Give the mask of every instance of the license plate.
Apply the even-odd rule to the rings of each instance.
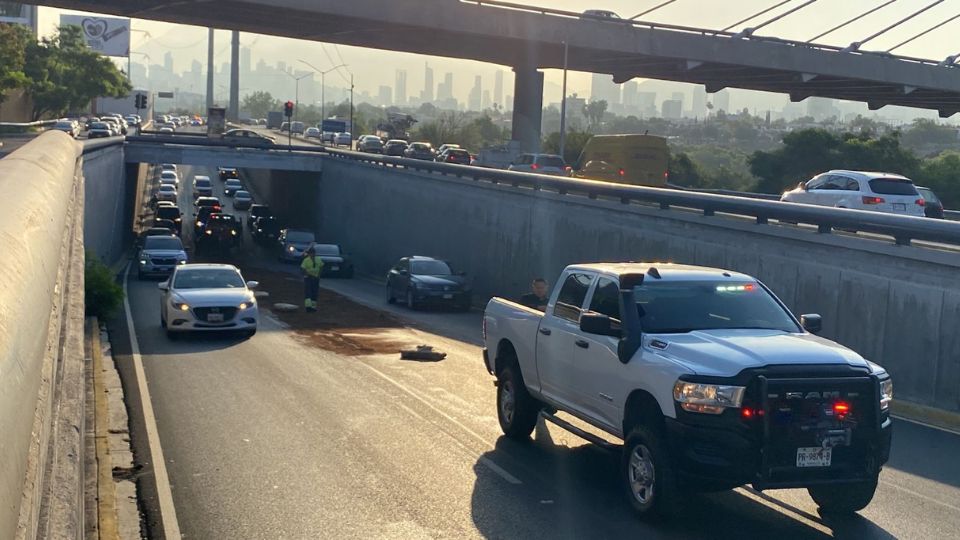
[[[333,271],[339,271],[340,267],[338,266],[332,266],[331,269]]]
[[[223,322],[224,319],[223,314],[217,313],[211,313],[207,315],[207,321],[210,322]]]
[[[445,299],[451,299],[453,298],[453,294],[444,294],[443,297]]]
[[[906,204],[904,203],[894,203],[892,208],[896,211],[905,211],[906,209]]]
[[[831,464],[832,452],[832,448],[812,447],[802,447],[797,449],[796,464],[797,468],[812,467],[829,467]]]

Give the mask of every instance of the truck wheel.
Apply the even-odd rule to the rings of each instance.
[[[536,399],[531,396],[525,386],[519,371],[519,367],[515,363],[502,369],[498,374],[497,397],[497,408],[499,424],[504,434],[510,438],[523,441],[528,440],[537,422],[540,406]]]
[[[632,429],[626,438],[621,459],[620,473],[622,486],[633,509],[641,518],[648,519],[668,516],[674,513],[677,507],[677,483],[671,459],[660,434],[648,427],[640,425]]]
[[[807,488],[810,496],[815,501],[822,512],[836,514],[851,514],[863,509],[871,502],[878,484],[878,480],[876,477],[868,481],[844,485],[832,485],[814,486]]]

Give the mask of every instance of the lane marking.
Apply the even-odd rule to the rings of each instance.
[[[180,540],[182,537],[178,523],[164,457],[160,443],[158,430],[147,383],[141,355],[129,301],[128,282],[131,264],[128,264],[123,277],[124,306],[133,360],[149,447],[152,458],[160,513],[160,519],[166,540]]]
[[[401,383],[396,381],[372,366],[361,362],[360,364],[366,367],[374,373],[449,421],[479,441],[487,448],[493,449],[489,441],[427,401],[412,390]],[[484,456],[479,456],[479,462],[482,463],[509,483],[515,485],[521,485],[522,481],[517,478],[488,458]]]
[[[880,480],[880,483],[894,488],[914,496],[931,503],[936,504],[960,513],[960,507],[941,501],[907,488],[901,486],[895,483],[884,480]]]

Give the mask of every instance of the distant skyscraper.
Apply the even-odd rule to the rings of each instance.
[[[503,99],[504,95],[503,92],[504,78],[504,74],[502,70],[498,70],[495,75],[494,89],[493,96],[493,102],[501,106],[505,106]]]
[[[421,96],[423,103],[430,103],[434,101],[434,84],[433,69],[427,64],[425,64],[424,87]]]
[[[682,92],[672,92],[671,100],[680,102],[681,118],[683,115],[685,98],[685,94]]]
[[[730,112],[730,105],[729,92],[725,89],[714,94],[713,99],[714,111],[717,112],[722,111],[726,112]]]
[[[249,74],[251,71],[251,67],[252,63],[251,58],[251,50],[247,47],[242,47],[240,51],[240,74]]]
[[[622,85],[622,104],[624,109],[627,114],[636,114],[639,110],[639,85],[635,80],[631,80]]]
[[[669,100],[665,100],[662,104],[662,110],[661,117],[667,119],[680,119],[682,115],[682,101],[673,99]]]
[[[282,72],[287,72],[287,67],[286,62],[281,60],[277,62],[277,69]]]
[[[393,98],[392,89],[388,86],[382,84],[379,88],[378,101],[380,105],[387,106],[391,106],[393,103]]]
[[[468,110],[477,111],[481,111],[482,87],[482,80],[480,75],[476,76],[474,85],[470,92],[468,102]]]
[[[164,68],[167,72],[172,74],[174,66],[172,52],[169,51],[164,54]]]
[[[656,106],[656,92],[638,92],[637,99],[638,103],[638,107],[641,117],[656,117],[658,112]]]
[[[813,97],[806,99],[806,107],[807,115],[812,117],[818,121],[824,120],[833,116],[837,116],[839,112],[835,106],[833,100],[828,98]]]
[[[608,107],[619,106],[621,102],[620,93],[620,85],[615,84],[612,80],[611,75],[595,73],[592,75],[591,88],[591,101],[595,101],[606,100]]]
[[[437,97],[437,101],[444,101],[453,98],[454,93],[453,86],[453,73],[448,72],[444,74],[444,79],[442,86],[438,86]]]
[[[704,86],[700,85],[694,87],[692,103],[692,112],[694,117],[699,118],[703,118],[707,116],[706,102],[707,98]]]
[[[404,70],[396,70],[394,94],[396,104],[400,106],[404,106],[408,103],[407,92],[407,72]]]
[[[482,96],[481,109],[484,110],[490,109],[492,104],[490,91],[490,89],[483,90]]]

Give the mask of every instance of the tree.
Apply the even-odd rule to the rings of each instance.
[[[609,104],[604,100],[598,100],[596,101],[592,101],[584,106],[584,114],[593,126],[598,126],[602,123],[604,115],[606,112]]]
[[[934,158],[924,161],[919,172],[913,178],[918,184],[931,188],[938,196],[947,208],[960,208],[960,168],[960,153],[953,151],[946,151]]]
[[[7,91],[25,86],[28,80],[24,72],[25,56],[25,50],[31,38],[30,31],[22,25],[16,24],[0,23],[0,103],[3,102]]]
[[[566,163],[582,165],[578,163],[582,150],[593,134],[587,131],[568,130],[566,137],[563,158]],[[543,141],[543,150],[548,153],[559,154],[559,143],[560,135],[558,131],[550,134]]]
[[[263,91],[258,91],[245,95],[242,101],[241,109],[255,118],[259,118],[266,117],[268,112],[281,110],[281,104],[280,100],[273,97],[269,92]]]
[[[88,48],[82,37],[82,30],[77,26],[63,26],[50,38],[43,38],[38,42],[29,42],[26,46],[24,72],[28,79],[26,89],[33,102],[33,119],[38,120],[46,116],[60,117],[72,109],[85,109],[95,97],[123,97],[129,95],[131,86],[126,78],[111,60]]]

